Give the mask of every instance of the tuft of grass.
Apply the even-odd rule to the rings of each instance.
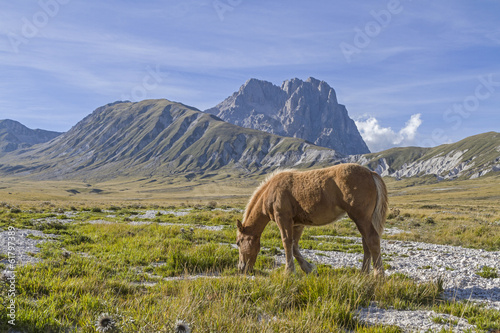
[[[498,274],[495,268],[487,266],[483,266],[481,270],[481,271],[475,273],[478,275],[484,278],[493,279],[498,278]]]
[[[434,304],[431,308],[436,312],[449,314],[459,318],[466,318],[470,324],[477,326],[479,330],[490,332],[500,329],[500,312],[493,309],[487,309],[482,305],[478,305],[468,301],[456,302],[447,301]]]
[[[219,271],[236,266],[237,262],[237,250],[232,249],[228,246],[220,246],[216,244],[203,244],[190,249],[182,249],[179,247],[175,248],[169,254],[164,265],[159,266],[156,272],[164,276],[176,276],[184,274],[182,273],[193,274],[215,271]]]

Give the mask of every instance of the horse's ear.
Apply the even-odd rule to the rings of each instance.
[[[243,230],[243,226],[241,221],[239,220],[237,220],[237,226],[239,231],[242,232]]]

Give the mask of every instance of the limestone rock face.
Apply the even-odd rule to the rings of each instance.
[[[446,144],[431,148],[413,147],[402,147],[392,148],[381,152],[363,155],[352,155],[345,158],[341,161],[365,165],[383,176],[389,176],[398,179],[433,175],[438,180],[473,179],[500,171],[500,133],[494,132],[489,132],[472,136],[452,144]]]
[[[317,145],[333,149],[344,155],[362,154],[369,153],[369,149],[363,140],[354,122],[349,116],[345,106],[338,103],[335,91],[325,82],[310,78],[305,81],[295,78],[286,81],[279,87],[269,82],[253,79],[248,80],[238,91],[216,106],[204,111],[215,115],[223,120],[239,126],[255,129],[278,135],[301,138]]]

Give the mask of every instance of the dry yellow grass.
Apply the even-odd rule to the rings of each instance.
[[[191,181],[182,176],[177,178],[157,180],[153,179],[136,179],[111,181],[100,183],[87,183],[79,181],[36,181],[21,179],[3,179],[0,188],[0,201],[19,206],[30,206],[37,205],[43,202],[49,202],[58,206],[66,206],[70,205],[103,206],[115,204],[125,205],[130,204],[139,204],[147,206],[154,205],[160,205],[197,204],[215,200],[220,203],[235,205],[240,205],[245,203],[259,181],[254,179],[243,179],[223,177],[215,180],[199,180]]]
[[[192,179],[182,176],[158,179],[147,178],[137,179],[121,179],[98,183],[87,183],[83,181],[64,180],[56,181],[37,181],[20,178],[3,178],[0,185],[0,196],[2,200],[11,202],[52,201],[64,203],[73,202],[89,203],[93,202],[102,203],[117,201],[136,201],[144,203],[163,202],[172,203],[190,200],[216,200],[240,203],[245,203],[255,188],[265,176],[244,178],[232,177],[228,173]],[[447,181],[430,184],[418,184],[419,178],[414,178],[398,181],[391,178],[385,178],[393,207],[410,209],[426,205],[436,205],[470,207],[488,207],[497,206],[500,199],[500,174],[473,180]]]

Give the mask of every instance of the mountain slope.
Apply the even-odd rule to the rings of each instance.
[[[370,153],[353,120],[349,117],[345,106],[338,103],[335,91],[326,82],[310,78],[305,81],[295,79],[284,81],[281,87],[276,86],[269,82],[253,79],[248,80],[238,91],[216,106],[204,111],[218,116],[225,121],[244,127],[256,129],[270,133],[284,136],[301,138],[320,146],[331,148],[345,155]]]
[[[37,144],[47,142],[62,134],[62,133],[38,129],[32,130],[16,121],[6,119],[4,120],[0,120],[0,156],[8,152],[23,148],[27,148]]]
[[[489,132],[466,138],[456,143],[442,145],[432,148],[409,147],[405,148],[394,148],[378,153],[348,157],[343,160],[367,165],[384,176],[390,176],[398,178],[428,175],[436,175],[439,180],[461,178],[476,178],[492,172],[500,171],[500,133]]]
[[[222,121],[214,116],[184,105],[166,100],[148,100],[137,103],[125,102],[117,102],[98,108],[71,129],[48,144],[39,145],[23,153],[12,153],[0,158],[0,174],[24,176],[39,179],[55,179],[80,178],[101,180],[129,176],[171,175],[176,173],[201,172],[220,169],[226,167],[243,172],[264,172],[271,168],[301,165],[308,166],[320,163],[331,163],[341,158],[335,151],[312,145],[300,139],[282,137],[255,130],[239,127]]]

